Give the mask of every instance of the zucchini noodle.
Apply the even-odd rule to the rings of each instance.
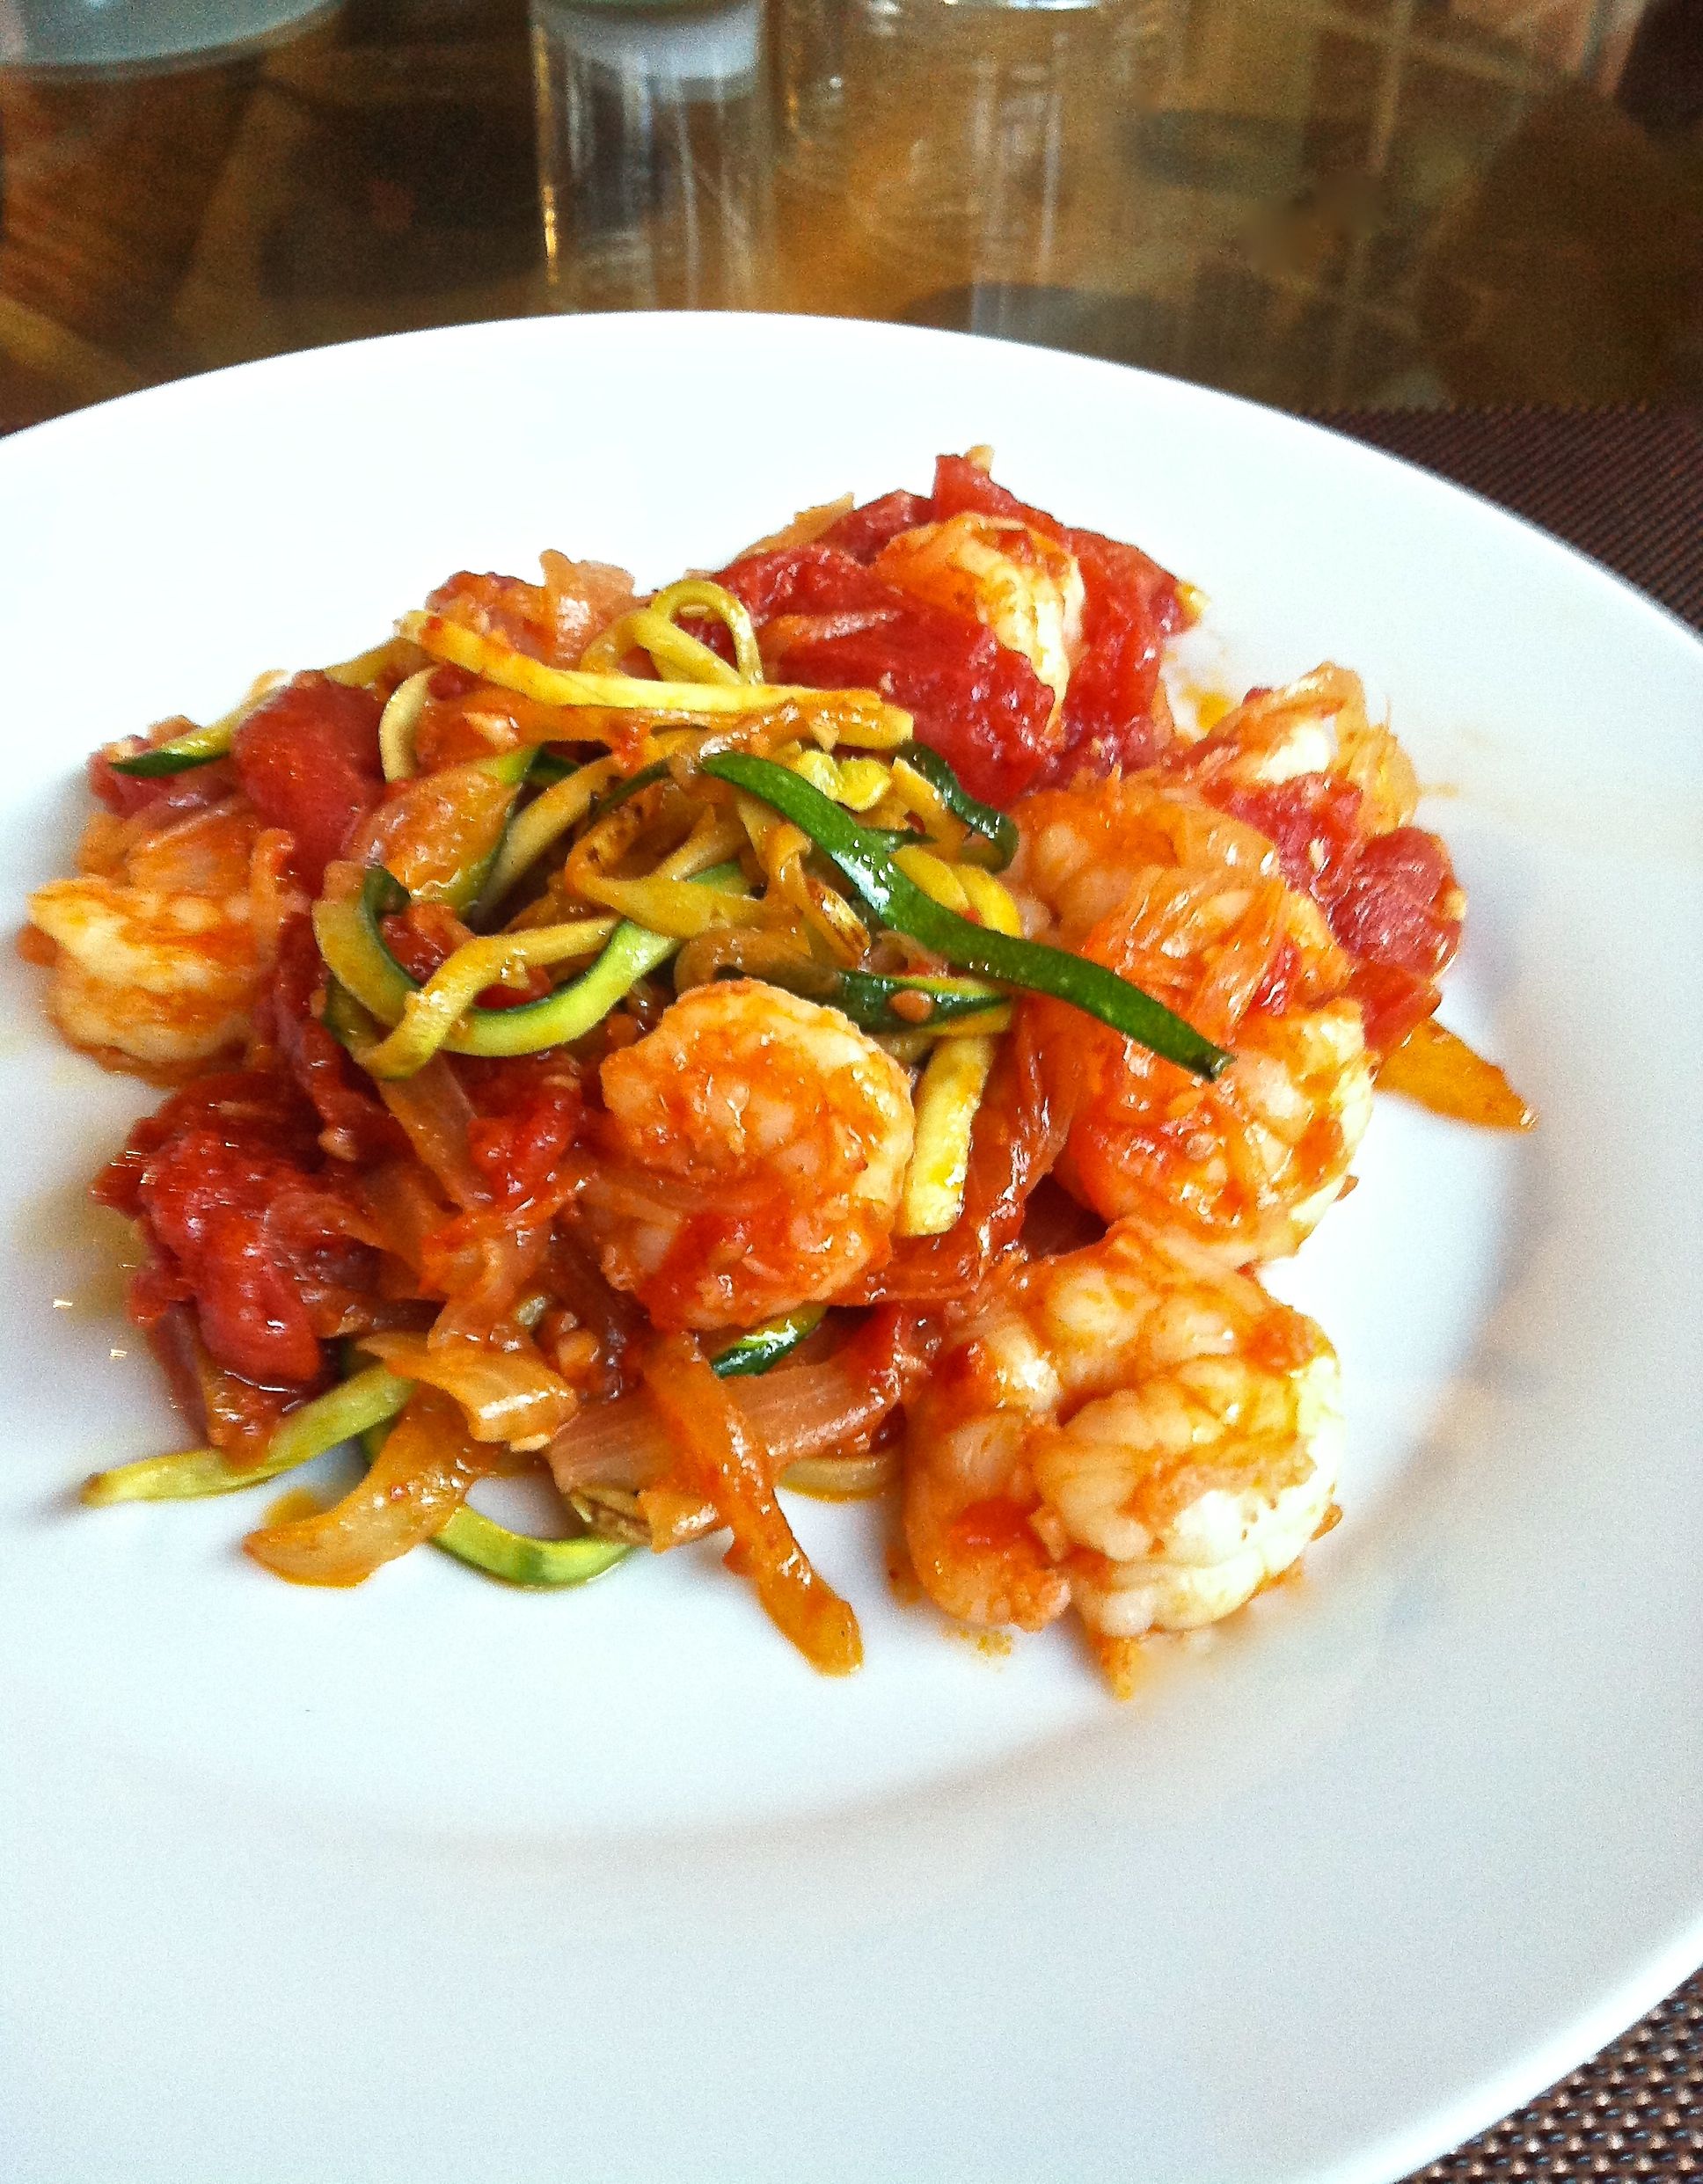
[[[873,811],[873,824],[903,827],[912,815],[921,821],[924,830],[937,845],[955,855],[962,847],[969,830],[949,809],[932,784],[901,756],[896,756],[888,771],[885,798]]]
[[[590,763],[550,786],[511,820],[486,883],[484,900],[492,906],[501,900],[521,877],[562,835],[584,817],[598,793],[618,777],[618,768],[613,757]]]
[[[378,1077],[413,1077],[445,1042],[479,992],[493,985],[512,984],[527,970],[589,956],[608,941],[615,927],[610,918],[595,918],[476,939],[457,949],[422,987],[407,997],[393,1029],[380,1041],[360,1050],[357,1057],[370,1075]],[[356,987],[351,989],[366,1005],[372,1006]]]
[[[894,851],[893,863],[934,902],[961,915],[969,908],[969,899],[960,869],[921,846],[901,846]]]
[[[676,623],[683,610],[695,610],[720,618],[734,644],[737,676],[746,683],[761,683],[765,677],[758,641],[749,610],[732,592],[707,578],[684,578],[659,591],[650,603],[652,610]]]
[[[580,672],[618,675],[621,662],[635,648],[647,653],[660,675],[670,675],[683,682],[721,686],[740,685],[744,678],[716,653],[654,608],[638,608],[623,616],[588,646],[582,657]]]
[[[85,1482],[81,1497],[87,1504],[102,1506],[127,1501],[198,1498],[233,1492],[270,1480],[398,1413],[413,1392],[413,1383],[393,1375],[380,1364],[361,1373],[291,1413],[275,1430],[259,1462],[242,1463],[215,1449],[202,1449],[146,1459],[94,1474]]]
[[[858,1455],[799,1459],[782,1472],[777,1483],[782,1487],[822,1500],[835,1501],[863,1499],[885,1492],[897,1481],[902,1469],[898,1449],[887,1449]]]
[[[705,723],[788,707],[841,741],[875,749],[897,749],[910,738],[911,716],[867,690],[823,690],[803,686],[649,681],[626,676],[555,668],[438,615],[417,611],[403,617],[398,630],[429,654],[548,706],[682,719]],[[564,731],[555,729],[538,740],[560,740]]]
[[[323,671],[329,679],[347,687],[357,688],[369,686],[396,666],[398,654],[410,649],[392,638],[347,661],[326,667]]]
[[[898,1234],[917,1237],[941,1234],[954,1227],[961,1211],[974,1121],[998,1051],[994,1037],[976,1034],[944,1041],[931,1054],[915,1097],[916,1139],[910,1165],[906,1174],[897,1223]]]
[[[859,814],[867,813],[881,804],[891,790],[893,772],[879,761],[861,758],[840,759],[822,751],[802,750],[793,755],[778,755],[781,762],[839,804]]]
[[[954,874],[966,896],[970,911],[991,930],[1014,936],[1022,935],[1022,921],[1013,899],[1000,881],[977,865],[961,862],[954,866]]]
[[[740,796],[736,807],[771,889],[789,907],[831,961],[849,966],[858,963],[869,947],[869,932],[843,896],[806,872],[805,861],[814,847],[801,829],[779,820],[756,799]]]
[[[413,777],[416,771],[413,749],[414,731],[427,698],[435,669],[429,667],[418,670],[399,683],[385,705],[379,724],[379,743],[382,770],[386,781],[396,782]]]
[[[249,714],[288,679],[281,671],[271,670],[256,677],[241,702],[205,727],[194,727],[165,742],[113,762],[113,771],[134,778],[150,778],[186,770],[229,756],[233,747],[236,733]]]

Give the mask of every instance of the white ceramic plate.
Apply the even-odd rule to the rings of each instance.
[[[637,318],[477,327],[289,358],[128,398],[0,446],[5,913],[68,858],[87,747],[170,712],[220,710],[258,668],[349,655],[455,566],[526,568],[543,544],[625,562],[653,581],[720,558],[809,501],[926,479],[934,451],[985,440],[1024,495],[1144,544],[1212,595],[1197,675],[1275,682],[1334,655],[1391,698],[1473,899],[1446,1016],[1505,1060],[1544,1123],[1518,1144],[1381,1107],[1352,1196],[1283,1281],[1338,1340],[1352,1409],[1343,1526],[1310,1555],[1306,1580],[1161,1662],[1133,1704],[1112,1704],[1063,1629],[992,1661],[888,1597],[870,1512],[800,1505],[806,1541],[863,1615],[868,1665],[845,1686],[815,1680],[708,1552],[628,1568],[581,1596],[520,1596],[420,1553],[346,1595],[285,1588],[237,1553],[252,1502],[80,1512],[66,1492],[88,1469],[171,1444],[174,1430],[80,1192],[142,1098],[43,1036],[30,971],[4,969],[0,1325],[8,1397],[0,1459],[0,1989],[5,2013],[0,2166],[16,2184],[552,2178],[1367,2184],[1396,2176],[1518,2102],[1634,2017],[1703,1954],[1703,1496],[1697,1493],[1699,815],[1703,650],[1651,605],[1537,533],[1378,454],[1196,389],[1041,352],[863,324]]]

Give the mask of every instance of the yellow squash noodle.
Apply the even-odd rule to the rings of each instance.
[[[379,723],[379,741],[382,771],[387,783],[410,778],[417,771],[413,747],[414,732],[428,696],[434,668],[427,667],[404,679],[386,701]]]
[[[840,759],[820,750],[800,751],[781,761],[832,800],[859,814],[872,810],[888,793],[892,782],[889,769],[879,760],[862,758]]]
[[[621,617],[588,646],[581,661],[581,671],[596,673],[618,672],[621,661],[635,648],[647,653],[659,673],[687,683],[738,686],[742,680],[736,669],[705,645],[653,607],[632,610]]]
[[[736,672],[740,679],[749,683],[763,682],[764,674],[757,638],[749,610],[734,594],[708,578],[684,578],[657,593],[649,604],[654,611],[676,623],[682,610],[695,610],[717,617],[727,629],[735,646]]]
[[[601,710],[705,722],[790,706],[805,720],[830,728],[837,740],[873,749],[895,749],[911,739],[912,716],[866,690],[821,690],[801,686],[669,682],[553,668],[442,616],[417,611],[404,616],[398,631],[429,654],[549,707]]]
[[[980,866],[962,862],[953,868],[971,909],[989,929],[1012,936],[1022,935],[1022,921],[1014,901],[1000,881]]]
[[[485,901],[490,904],[501,900],[522,876],[553,843],[585,815],[595,798],[618,778],[618,763],[611,757],[589,763],[545,790],[511,821],[485,888]]]
[[[937,903],[961,915],[969,908],[968,897],[958,868],[926,850],[917,846],[903,846],[894,851],[893,861],[915,885]]]
[[[930,1056],[915,1095],[916,1137],[911,1161],[905,1178],[896,1229],[902,1236],[925,1236],[944,1233],[954,1225],[961,1210],[974,1121],[997,1053],[998,1040],[990,1036],[977,1035],[941,1041]]]

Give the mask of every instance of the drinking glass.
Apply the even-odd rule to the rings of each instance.
[[[532,29],[543,218],[551,296],[559,308],[578,310],[762,308],[766,296],[772,229],[770,121],[761,0],[532,0]]]

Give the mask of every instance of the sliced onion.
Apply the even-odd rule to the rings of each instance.
[[[461,1505],[471,1485],[491,1468],[496,1453],[471,1441],[456,1406],[448,1397],[428,1387],[412,1397],[365,1478],[339,1502],[315,1516],[260,1528],[244,1542],[246,1552],[263,1566],[295,1583],[330,1586],[350,1586],[441,1530]]]
[[[417,1334],[398,1333],[363,1337],[361,1347],[383,1361],[395,1375],[442,1390],[459,1405],[473,1438],[483,1443],[503,1443],[520,1450],[540,1448],[566,1425],[578,1404],[575,1391],[547,1365],[530,1338],[501,1346],[457,1337],[444,1342]]]
[[[468,1129],[475,1114],[471,1102],[446,1059],[439,1054],[410,1077],[376,1082],[376,1088],[388,1110],[404,1130],[420,1159],[460,1206],[468,1209],[489,1205],[490,1194],[472,1162],[468,1147]]]
[[[879,1426],[916,1386],[933,1342],[917,1316],[889,1309],[877,1312],[839,1353],[818,1363],[785,1367],[741,1382],[735,1394],[740,1408],[778,1468],[860,1450]],[[614,1485],[637,1491],[663,1477],[672,1460],[671,1443],[643,1392],[583,1410],[544,1451],[565,1495],[588,1485]]]
[[[646,1361],[646,1391],[675,1445],[675,1470],[661,1489],[673,1501],[683,1493],[709,1500],[734,1534],[730,1563],[750,1579],[771,1620],[821,1672],[830,1675],[848,1675],[862,1662],[862,1644],[855,1616],[848,1603],[816,1573],[793,1534],[774,1494],[774,1459],[756,1435],[728,1384],[716,1376],[695,1336],[676,1333],[659,1341]]]

